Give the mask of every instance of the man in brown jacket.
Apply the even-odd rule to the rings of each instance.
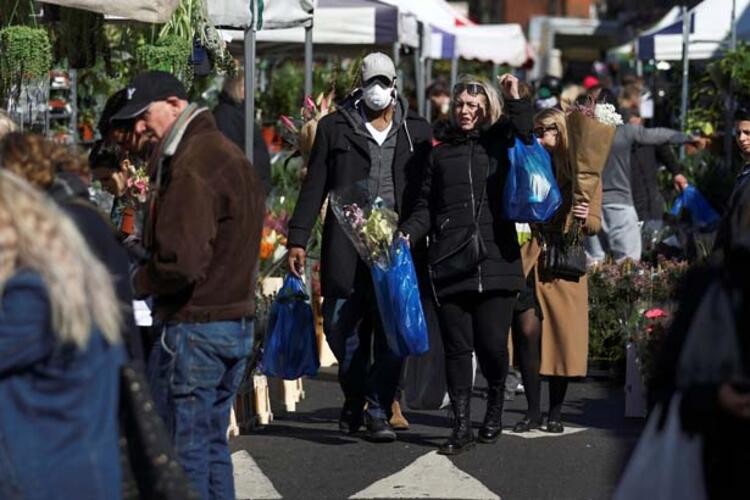
[[[144,229],[144,243],[150,254],[149,260],[134,273],[133,283],[137,296],[153,296],[155,323],[161,326],[161,338],[155,344],[149,360],[149,377],[156,406],[171,433],[180,461],[203,499],[234,499],[233,473],[226,438],[230,409],[244,373],[246,360],[252,345],[252,317],[255,311],[254,292],[264,205],[264,192],[261,183],[242,152],[218,130],[210,111],[188,103],[184,87],[173,75],[152,70],[137,76],[127,89],[127,103],[112,120],[133,120],[133,132],[155,144],[158,152],[152,159],[149,213]]]

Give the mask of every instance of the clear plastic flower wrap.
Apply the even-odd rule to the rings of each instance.
[[[386,207],[381,198],[371,200],[366,188],[359,184],[345,189],[332,191],[329,197],[329,207],[333,212],[341,227],[352,242],[357,251],[363,260],[370,265],[377,264],[384,268],[388,267],[390,263],[390,252],[391,246],[398,222],[398,215],[391,209]]]

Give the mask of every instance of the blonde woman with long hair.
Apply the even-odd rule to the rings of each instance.
[[[534,263],[532,271],[535,281],[534,291],[542,317],[541,328],[525,328],[519,338],[519,363],[529,405],[526,416],[514,426],[514,432],[525,432],[543,426],[539,401],[539,375],[547,376],[549,381],[549,412],[546,430],[553,433],[563,433],[561,411],[570,377],[585,377],[587,370],[588,346],[588,294],[587,279],[585,275],[575,282],[539,275],[537,263],[540,253],[539,239],[535,238],[529,245],[529,252],[524,255],[525,261]],[[556,109],[545,109],[534,117],[534,131],[540,143],[551,155],[556,177],[563,199],[562,205],[550,221],[536,228],[547,239],[559,238],[570,230],[576,218],[587,235],[596,234],[601,229],[601,188],[589,203],[572,204],[573,186],[573,169],[568,160],[568,138],[565,113]]]
[[[520,99],[519,81],[508,73],[499,79],[508,113],[506,117],[496,90],[487,81],[471,76],[462,77],[452,92],[452,124],[437,138],[441,142],[434,149],[426,171],[421,195],[414,212],[401,226],[401,232],[413,242],[431,234],[428,258],[433,289],[439,303],[438,313],[446,356],[447,381],[454,418],[453,432],[438,452],[449,455],[461,453],[474,445],[470,411],[473,369],[471,352],[476,351],[480,367],[489,385],[485,417],[478,438],[481,443],[494,443],[501,433],[505,378],[508,370],[507,338],[517,293],[524,284],[515,224],[502,218],[502,190],[509,167],[508,149],[513,147],[517,138],[530,143],[533,113],[530,99]]]
[[[0,439],[0,498],[70,498],[83,499],[120,498],[122,486],[118,447],[118,429],[116,415],[119,397],[119,369],[124,360],[124,351],[120,339],[121,312],[108,271],[93,255],[71,220],[41,193],[10,172],[0,171]]]

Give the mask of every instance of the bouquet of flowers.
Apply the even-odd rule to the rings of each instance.
[[[403,357],[425,353],[429,348],[427,328],[421,301],[416,274],[408,245],[403,238],[394,238],[398,221],[397,213],[386,207],[381,198],[369,202],[366,190],[356,185],[350,189],[330,193],[329,198],[329,207],[360,256],[370,267],[376,299],[389,348],[397,355]]]
[[[622,124],[622,119],[612,104],[597,104],[592,101],[586,105],[578,104],[572,107],[567,117],[568,141],[569,145],[568,156],[571,168],[574,174],[573,183],[573,206],[582,202],[589,203],[597,190],[614,138],[616,126]]]
[[[374,202],[370,202],[364,190],[359,191],[355,188],[344,192],[331,192],[329,200],[329,207],[333,212],[342,228],[354,245],[361,258],[370,265],[378,265],[382,268],[387,268],[391,262],[390,252],[399,217],[394,211],[386,207],[382,199],[378,198]]]
[[[124,197],[130,202],[131,206],[137,208],[144,205],[148,199],[150,182],[149,177],[144,167],[135,168],[128,160],[124,160],[128,170],[128,177],[126,183],[126,192]]]
[[[332,91],[326,95],[321,92],[314,101],[309,95],[305,97],[303,106],[300,111],[300,117],[296,119],[285,115],[280,115],[280,121],[282,125],[282,139],[289,144],[302,156],[306,165],[313,145],[318,122],[324,116],[333,111],[334,107],[333,102],[334,96],[334,92]]]

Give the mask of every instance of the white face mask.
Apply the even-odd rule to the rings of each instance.
[[[363,90],[363,95],[366,105],[371,109],[375,111],[380,111],[386,108],[393,103],[394,98],[393,93],[393,88],[389,87],[385,88],[375,82]]]

